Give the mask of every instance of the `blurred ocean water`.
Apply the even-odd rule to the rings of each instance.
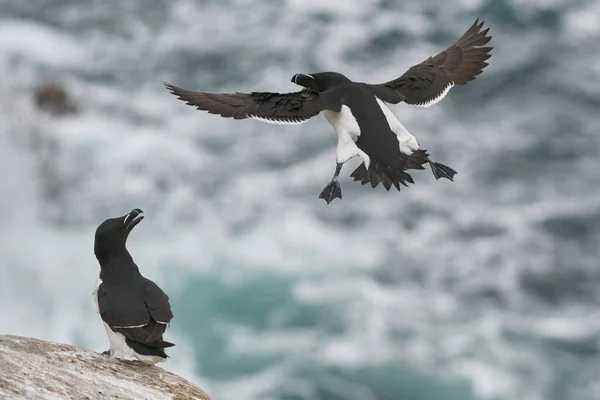
[[[139,206],[148,216],[129,239],[129,248],[143,274],[158,281],[171,298],[175,316],[168,335],[177,344],[164,367],[202,385],[215,399],[350,400],[600,400],[600,133],[600,2],[575,0],[347,0],[343,1],[155,0],[148,1],[0,0],[0,332],[65,342],[100,351],[109,343],[90,296],[99,270],[93,254],[93,231],[101,221]],[[356,80],[383,83],[452,43],[478,16],[491,27],[493,55],[482,75],[468,85],[452,89],[444,101],[427,110],[398,104],[393,111],[435,159],[459,171],[455,182],[435,181],[429,170],[413,173],[416,184],[399,193],[362,187],[343,174],[344,199],[327,206],[317,196],[332,174],[336,136],[322,117],[289,128],[250,121],[233,121],[194,111],[166,91],[160,81],[203,91],[297,90],[290,80],[294,73],[334,69]],[[35,86],[57,80],[70,91],[81,113],[61,118],[39,112],[31,98]]]

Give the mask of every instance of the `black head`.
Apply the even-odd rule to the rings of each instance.
[[[348,78],[341,74],[334,72],[322,72],[318,73],[306,74],[298,73],[292,77],[291,81],[307,89],[313,90],[318,92],[322,92],[341,84],[352,82]]]
[[[136,208],[124,216],[105,220],[97,229],[95,235],[94,252],[100,264],[106,263],[110,258],[125,254],[129,254],[126,248],[126,242],[129,234],[136,225],[143,220],[144,216],[142,209]]]

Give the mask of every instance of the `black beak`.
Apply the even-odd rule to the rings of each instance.
[[[124,227],[127,231],[131,231],[136,225],[144,219],[144,214],[142,210],[138,208],[134,209],[124,217],[123,223]]]
[[[291,81],[296,84],[306,88],[313,89],[315,86],[316,81],[315,80],[313,76],[307,74],[297,73],[292,77]]]

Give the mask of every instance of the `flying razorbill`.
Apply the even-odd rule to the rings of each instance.
[[[131,231],[144,217],[142,210],[136,208],[122,217],[107,219],[97,229],[95,234],[94,251],[101,269],[99,282],[94,292],[94,299],[109,338],[110,349],[103,353],[112,357],[123,359],[134,357],[148,365],[167,360],[164,348],[175,346],[163,339],[166,327],[173,317],[170,307],[168,296],[152,281],[142,276],[132,257],[126,248],[126,241]]]
[[[411,169],[425,169],[422,165],[428,162],[436,179],[445,178],[452,180],[457,171],[431,160],[425,150],[421,149],[416,139],[397,119],[386,104],[403,102],[417,106],[428,107],[442,100],[453,86],[465,84],[476,77],[488,64],[492,47],[483,47],[492,37],[487,35],[489,28],[482,30],[483,23],[478,20],[452,45],[435,56],[411,67],[399,78],[380,84],[370,84],[352,81],[340,73],[324,72],[307,74],[299,73],[292,77],[292,82],[303,87],[302,91],[291,93],[255,92],[247,93],[209,93],[189,91],[165,82],[166,87],[180,99],[200,110],[236,119],[248,118],[275,124],[300,124],[322,112],[337,134],[336,167],[333,178],[320,195],[328,204],[342,195],[338,177],[344,162],[358,155],[363,161],[351,175],[355,180],[375,187],[381,182],[388,191],[393,184],[400,191],[399,184],[414,183],[412,177],[404,171]]]

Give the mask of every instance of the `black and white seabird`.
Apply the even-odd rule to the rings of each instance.
[[[133,357],[147,364],[153,364],[166,360],[165,348],[175,345],[164,340],[164,335],[167,325],[173,317],[167,295],[153,282],[142,275],[126,247],[127,238],[131,231],[144,217],[142,210],[136,208],[122,217],[107,219],[97,229],[95,234],[94,251],[101,269],[99,282],[94,292],[94,299],[109,338],[110,349],[104,353],[116,358],[125,359]]]
[[[200,110],[236,119],[248,118],[275,124],[300,124],[322,112],[337,134],[336,168],[333,179],[319,195],[329,204],[333,199],[342,197],[338,176],[344,163],[357,155],[364,161],[351,175],[355,180],[375,187],[381,182],[388,191],[393,184],[400,191],[399,184],[414,183],[412,177],[404,171],[411,169],[424,169],[423,164],[428,162],[436,179],[445,178],[453,180],[456,170],[431,160],[425,150],[421,149],[415,137],[399,122],[386,103],[396,104],[402,102],[417,106],[428,107],[442,100],[453,86],[465,84],[479,75],[488,64],[492,47],[483,47],[492,37],[487,35],[489,28],[482,30],[483,23],[478,20],[452,45],[437,55],[411,67],[399,78],[380,84],[370,84],[352,81],[342,74],[334,72],[325,72],[306,74],[298,73],[291,78],[292,82],[303,87],[302,91],[291,93],[255,92],[247,93],[209,93],[190,91],[165,83],[166,87],[180,99]]]

